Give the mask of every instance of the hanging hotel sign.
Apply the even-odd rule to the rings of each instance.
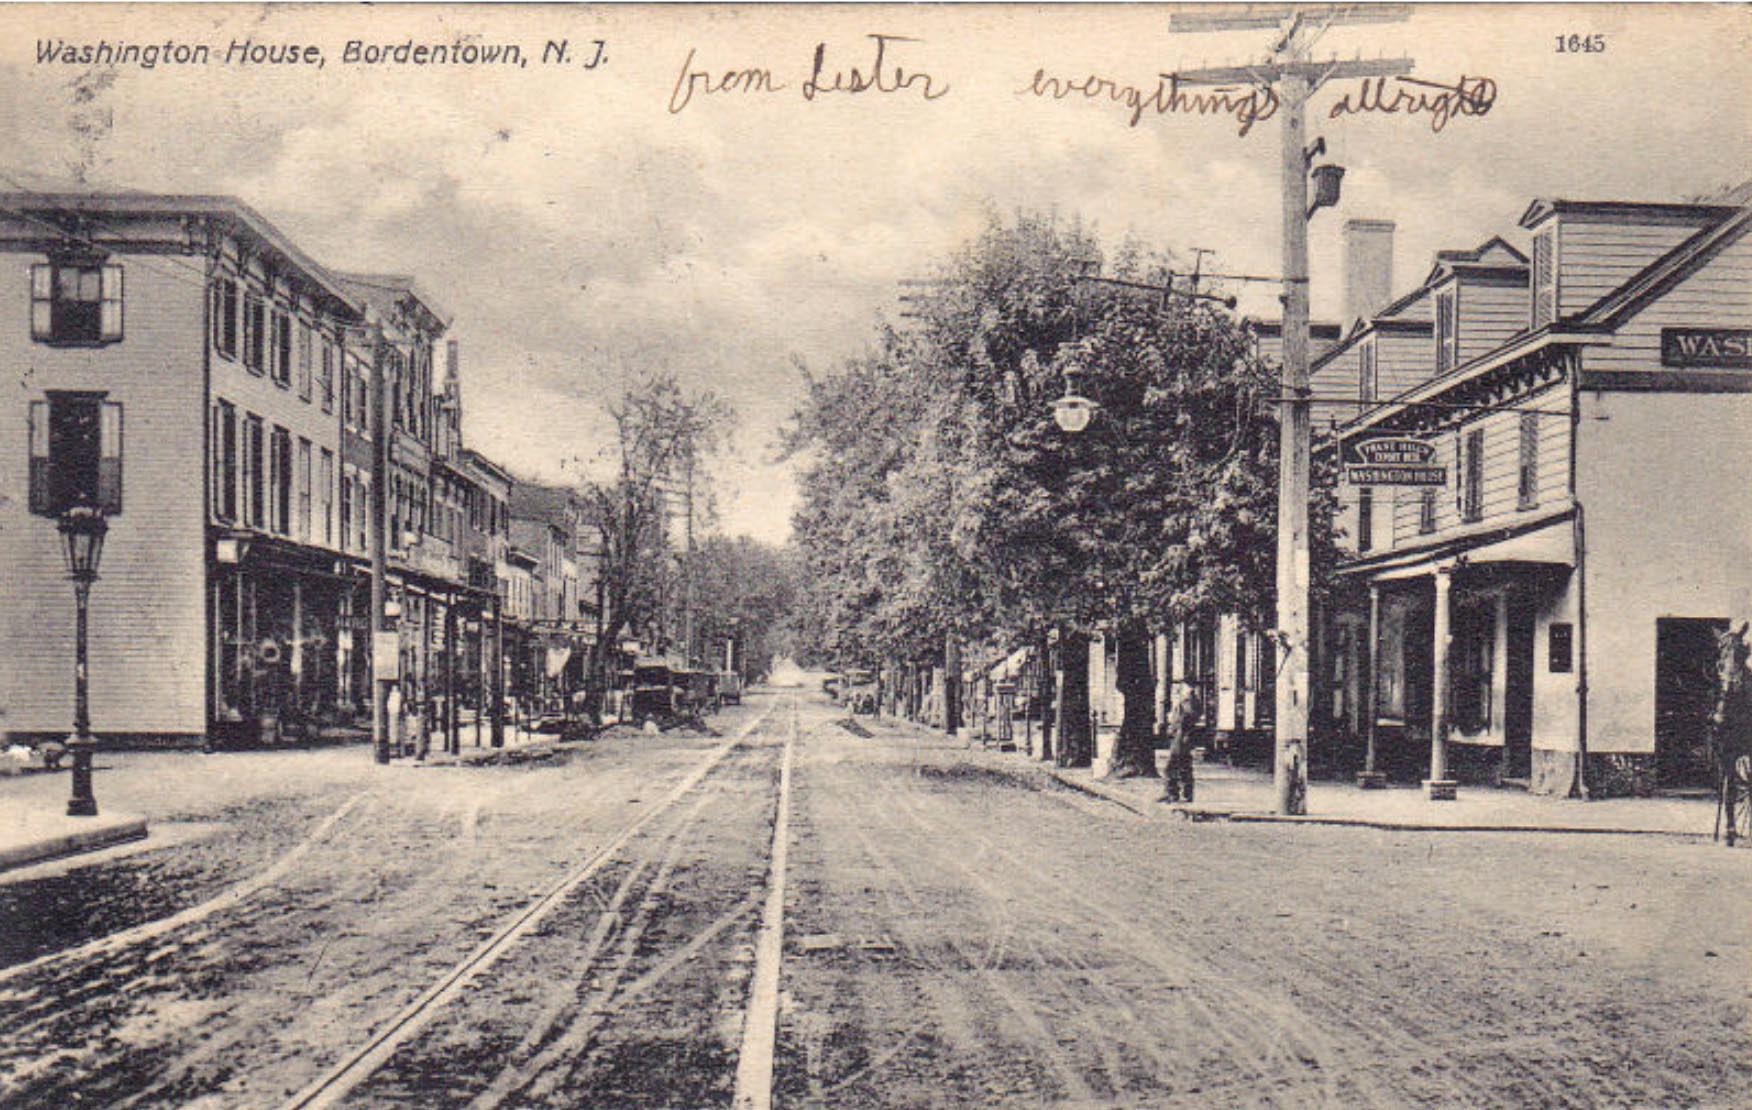
[[[1700,367],[1752,369],[1752,329],[1718,328],[1663,328],[1661,332],[1661,360],[1663,365],[1673,367]]]
[[[1434,445],[1420,440],[1400,437],[1385,437],[1345,443],[1344,454],[1346,479],[1354,485],[1441,486],[1446,484],[1446,468],[1435,463],[1436,449]]]

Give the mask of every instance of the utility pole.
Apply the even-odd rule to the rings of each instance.
[[[1282,249],[1283,306],[1280,429],[1280,467],[1276,569],[1277,634],[1279,650],[1275,724],[1274,782],[1275,810],[1281,814],[1305,814],[1311,690],[1310,565],[1309,503],[1310,495],[1309,285],[1307,244],[1309,155],[1305,142],[1305,108],[1313,92],[1326,80],[1397,75],[1411,70],[1410,59],[1311,62],[1308,54],[1314,38],[1330,26],[1404,21],[1409,13],[1401,6],[1311,5],[1257,10],[1239,16],[1193,13],[1171,15],[1172,31],[1204,31],[1277,28],[1282,32],[1269,63],[1175,73],[1182,83],[1275,86],[1281,111]]]
[[[684,664],[691,667],[695,659],[694,647],[695,637],[695,548],[694,525],[694,470],[695,456],[691,444],[687,449],[685,457],[685,535],[683,616]]]
[[[387,764],[390,760],[390,731],[388,687],[395,679],[388,674],[387,661],[393,660],[399,668],[399,650],[388,651],[389,637],[395,630],[387,614],[387,548],[386,525],[390,463],[387,409],[387,370],[386,343],[382,330],[378,325],[372,339],[372,382],[370,419],[373,459],[370,503],[371,521],[370,527],[373,730],[373,752],[376,763]]]

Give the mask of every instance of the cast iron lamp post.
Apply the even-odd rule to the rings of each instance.
[[[74,585],[76,611],[74,731],[67,744],[73,758],[71,795],[66,813],[71,816],[97,816],[98,810],[92,787],[91,764],[94,742],[90,729],[88,686],[87,614],[90,589],[96,579],[108,523],[101,509],[90,505],[75,505],[60,516],[59,525],[69,577]]]

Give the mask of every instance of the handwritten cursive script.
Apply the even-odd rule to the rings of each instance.
[[[1029,83],[1016,93],[1045,99],[1060,100],[1076,97],[1088,100],[1102,100],[1122,106],[1129,114],[1128,126],[1136,127],[1146,114],[1228,115],[1234,118],[1240,136],[1246,136],[1257,123],[1274,117],[1279,106],[1279,97],[1269,85],[1246,86],[1236,85],[1196,86],[1197,91],[1187,92],[1175,74],[1161,74],[1152,89],[1093,74],[1079,77],[1050,77],[1044,68],[1038,69]]]
[[[789,86],[775,79],[771,70],[755,67],[727,69],[716,73],[693,68],[697,50],[690,48],[668,102],[668,112],[677,114],[686,108],[696,94],[705,95],[728,93],[770,93],[784,90]]]
[[[808,103],[831,94],[879,94],[914,93],[926,101],[936,101],[951,91],[949,85],[924,70],[906,68],[893,59],[900,45],[917,43],[923,40],[898,35],[874,34],[864,36],[875,45],[866,65],[830,68],[828,42],[819,42],[814,49],[808,77],[799,86],[783,80],[772,69],[761,66],[733,66],[721,69],[696,65],[698,49],[689,50],[668,99],[667,109],[670,114],[679,114],[698,99],[733,94],[741,97],[764,96],[797,88]]]
[[[1439,133],[1457,116],[1481,117],[1489,113],[1497,97],[1497,85],[1492,78],[1461,76],[1457,81],[1447,84],[1405,76],[1367,78],[1354,94],[1347,93],[1330,109],[1329,118],[1335,119],[1348,114],[1376,113],[1387,114],[1429,114],[1431,132]],[[1389,89],[1389,80],[1399,85]]]
[[[812,101],[819,96],[840,92],[854,94],[869,92],[886,93],[904,92],[916,87],[926,101],[939,99],[950,91],[946,83],[939,88],[931,75],[922,71],[908,72],[897,63],[889,63],[886,54],[891,44],[914,43],[922,40],[904,36],[871,34],[866,36],[875,42],[874,54],[867,71],[860,71],[857,67],[833,72],[829,81],[825,74],[827,43],[818,43],[814,51],[811,75],[801,88],[804,99]]]

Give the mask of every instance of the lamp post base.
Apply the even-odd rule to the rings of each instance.
[[[1423,781],[1422,785],[1428,800],[1433,801],[1450,801],[1457,800],[1457,781],[1449,779],[1432,779]]]
[[[1366,790],[1381,790],[1387,788],[1387,776],[1384,772],[1376,771],[1361,771],[1356,774],[1356,783],[1359,788]]]
[[[72,759],[72,790],[66,811],[68,816],[81,817],[98,817],[98,809],[92,786],[92,767],[93,743],[90,739],[74,736],[67,741],[67,747]]]

